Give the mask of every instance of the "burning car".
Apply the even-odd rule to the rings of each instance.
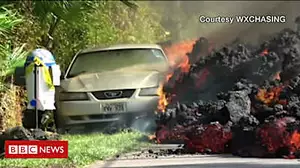
[[[153,44],[145,44],[135,45],[118,45],[105,48],[88,49],[82,51],[75,55],[68,68],[61,83],[61,87],[57,93],[57,113],[58,127],[67,128],[76,125],[82,125],[94,123],[98,123],[113,122],[123,120],[129,123],[133,120],[135,116],[150,114],[157,108],[159,96],[158,90],[169,68],[168,60],[160,46]]]

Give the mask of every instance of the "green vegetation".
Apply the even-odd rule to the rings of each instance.
[[[0,90],[4,90],[5,88],[4,83],[5,77],[13,73],[15,67],[23,63],[24,59],[28,52],[24,51],[25,44],[22,45],[17,47],[13,48],[10,40],[10,34],[9,34],[16,25],[21,23],[22,19],[16,13],[12,13],[12,12],[4,8],[0,11],[0,35],[2,39],[1,41],[0,50]]]
[[[49,167],[82,167],[92,163],[97,160],[101,160],[105,159],[127,152],[140,148],[144,144],[138,141],[143,136],[139,133],[135,132],[125,132],[112,135],[97,134],[85,135],[67,135],[62,138],[69,141],[69,159],[5,159],[0,161],[0,167],[30,167],[35,168],[42,167],[40,168]]]
[[[17,104],[22,97],[18,97],[18,94],[21,93],[19,88],[14,86],[11,84],[12,80],[7,81],[6,77],[12,74],[16,66],[24,63],[24,59],[28,52],[24,50],[26,44],[21,44],[13,48],[13,38],[12,40],[13,35],[11,33],[15,27],[23,21],[21,16],[17,13],[12,11],[5,8],[1,8],[0,13],[0,34],[1,38],[0,43],[0,130],[9,127],[19,125],[21,124],[21,114],[22,108],[20,104]]]
[[[10,127],[21,125],[22,111],[25,107],[24,103],[26,93],[23,88],[13,85],[13,79],[11,75],[14,71],[15,67],[22,65],[27,55],[34,49],[42,47],[51,51],[55,56],[59,64],[64,70],[75,53],[82,49],[89,47],[102,46],[120,43],[153,43],[166,40],[165,32],[164,28],[160,25],[160,17],[148,6],[147,2],[109,1],[47,1],[43,0],[41,1],[0,1],[0,67],[0,131]],[[46,167],[58,165],[71,166],[82,166],[97,160],[105,159],[118,153],[134,149],[133,147],[137,147],[142,144],[137,140],[142,136],[138,133],[122,133],[114,135],[105,135],[101,134],[87,135],[68,135],[63,138],[69,140],[69,160],[61,159],[43,160],[39,159],[15,160],[5,159],[0,161],[0,167]]]

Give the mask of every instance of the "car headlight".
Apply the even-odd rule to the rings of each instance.
[[[59,95],[59,100],[66,101],[78,101],[85,100],[89,100],[87,95],[86,93],[78,92],[61,92]]]
[[[158,87],[153,87],[149,88],[142,88],[139,94],[139,96],[158,96]]]

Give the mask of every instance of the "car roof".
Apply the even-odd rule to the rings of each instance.
[[[80,51],[81,54],[84,53],[94,52],[101,51],[113,50],[124,49],[149,49],[147,48],[156,49],[162,49],[159,45],[155,44],[120,44],[118,45],[114,45],[107,47],[100,47],[84,49],[85,50]]]

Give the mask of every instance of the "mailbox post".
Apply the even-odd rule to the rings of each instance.
[[[36,49],[27,57],[24,67],[25,65],[26,88],[27,92],[28,102],[27,110],[34,111],[35,115],[28,115],[31,116],[35,116],[35,124],[36,128],[39,128],[39,118],[40,114],[47,111],[51,111],[55,110],[55,86],[60,86],[60,77],[61,73],[59,65],[57,65],[54,57],[51,52],[45,49]]]

